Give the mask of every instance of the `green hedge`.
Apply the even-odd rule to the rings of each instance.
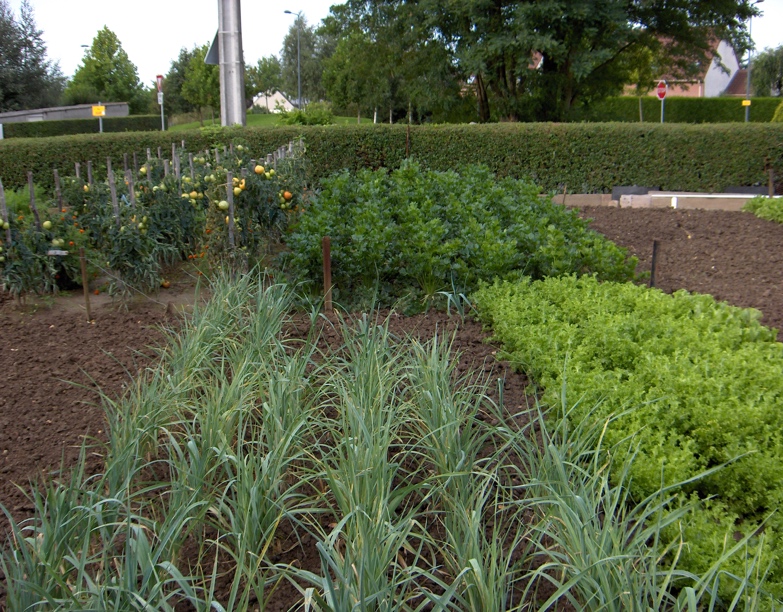
[[[747,124],[672,125],[607,123],[555,124],[519,124],[412,126],[409,151],[423,166],[436,170],[458,170],[468,164],[483,163],[499,177],[530,178],[544,190],[561,191],[566,187],[570,193],[607,193],[616,185],[649,185],[673,190],[719,191],[730,185],[766,184],[765,161],[768,157],[778,174],[783,173],[783,123]],[[123,153],[143,152],[146,147],[170,149],[172,141],[186,140],[187,149],[195,151],[211,144],[242,141],[258,154],[269,152],[302,134],[305,138],[311,178],[317,180],[343,169],[398,167],[406,156],[406,126],[365,125],[357,126],[294,126],[178,132],[146,132],[0,141],[0,176],[9,187],[24,184],[28,168],[45,187],[51,184],[51,168],[70,169],[74,162],[104,162],[108,155],[121,164]]]
[[[9,123],[3,125],[4,138],[34,138],[95,133],[99,133],[99,119],[71,119],[67,120]],[[157,131],[161,129],[161,121],[160,116],[152,115],[138,115],[123,117],[104,117],[103,122],[103,132],[111,132]]]
[[[665,121],[669,123],[724,123],[745,121],[745,109],[742,105],[742,98],[709,98],[667,97],[665,101]],[[581,108],[574,111],[573,119],[577,121],[598,122],[616,121],[623,122],[639,122],[639,98],[624,96],[622,97],[610,97],[587,108]],[[752,98],[749,117],[751,122],[770,122],[781,99],[772,97]],[[661,104],[657,97],[645,96],[642,100],[642,112],[645,123],[660,123]]]

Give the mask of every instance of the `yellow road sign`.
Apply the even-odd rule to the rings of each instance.
[[[742,102],[742,106],[751,106],[751,100],[749,99],[743,99]]]
[[[92,108],[92,116],[95,117],[101,117],[105,116],[105,106],[101,105],[93,105]]]

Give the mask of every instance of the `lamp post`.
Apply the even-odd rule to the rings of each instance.
[[[297,80],[298,84],[297,97],[297,108],[301,109],[301,80],[300,57],[300,41],[301,19],[301,15],[302,11],[295,13],[289,10],[285,10],[284,14],[296,15],[297,19]]]
[[[748,51],[748,60],[746,86],[745,116],[745,122],[749,122],[749,117],[750,107],[751,79],[752,57],[752,50],[753,46],[752,35],[752,15],[749,18],[749,36],[751,45]],[[754,5],[762,3],[765,0],[755,0]]]

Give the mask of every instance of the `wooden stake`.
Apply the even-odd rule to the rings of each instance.
[[[30,208],[33,213],[36,223],[38,230],[41,231],[42,229],[40,218],[38,211],[35,204],[34,184],[33,179],[33,175],[32,171],[28,171],[28,183],[30,198]]]
[[[89,285],[87,276],[85,252],[84,247],[80,247],[79,249],[81,273],[87,317],[88,322],[92,320],[91,313],[89,293]]]
[[[774,197],[775,193],[774,170],[771,165],[768,170],[768,193],[769,197]]]
[[[8,214],[6,202],[5,194],[2,182],[2,179],[0,179],[0,213],[3,223],[8,223]],[[12,242],[11,237],[10,225],[9,228],[5,230],[7,247],[10,247]]]
[[[62,194],[61,189],[61,184],[58,170],[55,168],[53,171],[54,176],[55,190],[55,196],[58,206],[58,210],[62,210],[63,206]]]
[[[169,173],[169,164],[168,160],[165,160],[164,158],[163,163],[164,177],[167,177]]]
[[[107,157],[107,172],[113,209],[116,224],[118,227],[121,225],[115,178],[112,170],[111,159]]]
[[[194,154],[190,153],[188,155],[189,162],[190,176],[191,180],[194,180],[195,178],[194,168],[193,155]]]
[[[162,157],[162,150],[160,146],[157,149],[157,155],[158,159],[161,159]]]
[[[134,150],[133,155],[133,162],[134,174],[138,174],[139,169],[137,153]]]
[[[91,186],[93,183],[92,165],[92,161],[88,160],[87,164],[87,168],[88,184]]]
[[[410,157],[410,121],[407,125],[406,134],[406,158]]]
[[[228,214],[228,231],[229,247],[232,251],[235,245],[234,228],[234,209],[233,186],[233,176],[231,171],[227,171],[227,200],[229,205]]]
[[[75,175],[77,179],[80,179],[81,178],[80,173],[80,164],[79,162],[75,162]]]
[[[126,174],[129,168],[129,161],[128,154],[124,152],[123,157],[123,173]]]
[[[147,148],[146,151],[147,159],[148,161],[152,159],[151,153],[151,149],[149,148]]]
[[[136,203],[135,190],[134,188],[133,175],[132,171],[129,169],[125,171],[125,179],[128,185],[129,193],[129,197],[131,205],[135,207]]]
[[[659,240],[653,240],[653,244],[651,264],[651,270],[649,283],[649,287],[655,287],[657,266],[657,262],[659,247]]]
[[[333,311],[332,300],[332,288],[331,265],[331,253],[330,236],[324,236],[322,240],[323,267],[324,283],[324,305],[326,313],[330,313]]]

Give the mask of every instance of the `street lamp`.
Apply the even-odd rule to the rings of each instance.
[[[751,83],[752,51],[753,47],[752,32],[752,14],[749,18],[749,36],[751,45],[748,51],[748,59],[747,74],[746,91],[745,114],[745,122],[749,122],[750,100]],[[752,4],[756,5],[761,3],[765,0],[757,0]]]
[[[301,19],[301,15],[302,11],[295,13],[289,10],[285,10],[284,14],[296,15],[297,19],[297,79],[298,83],[297,108],[301,108],[301,81],[300,58],[300,41]]]

